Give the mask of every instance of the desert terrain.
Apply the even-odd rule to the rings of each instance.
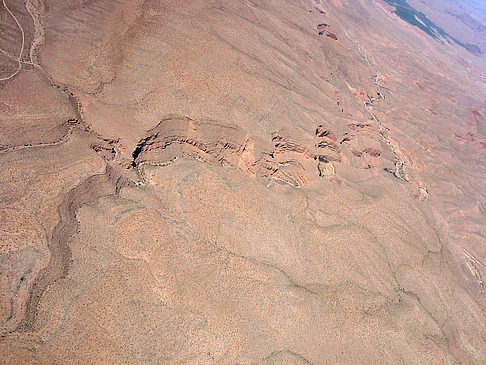
[[[422,0],[152,0],[0,0],[0,324],[0,364],[485,364],[486,358],[486,7],[482,1]]]

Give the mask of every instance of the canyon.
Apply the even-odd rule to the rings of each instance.
[[[169,0],[2,0],[0,11],[0,287],[0,362],[7,364],[155,364],[481,364],[486,362],[486,41],[486,8],[481,1],[371,0],[192,0],[184,2]]]

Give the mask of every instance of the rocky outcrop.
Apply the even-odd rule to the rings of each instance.
[[[276,173],[278,168],[269,145],[252,137],[241,129],[235,126],[222,124],[212,120],[198,121],[185,117],[174,116],[164,119],[153,129],[148,132],[148,136],[140,141],[133,153],[134,161],[134,166],[138,167],[143,179],[143,165],[166,165],[181,157],[187,156],[207,162],[236,167],[251,176],[261,180],[266,180]]]
[[[385,166],[387,162],[383,157],[379,134],[371,124],[355,123],[347,125],[349,130],[340,136],[334,131],[321,125],[316,128],[314,139],[305,136],[295,137],[288,131],[272,132],[268,141],[256,138],[239,127],[211,120],[195,120],[188,117],[170,116],[159,122],[157,126],[148,132],[146,137],[139,142],[133,153],[133,165],[139,172],[144,183],[144,165],[163,166],[171,163],[181,157],[191,157],[208,163],[234,167],[267,185],[275,179],[297,187],[317,183],[317,177],[335,175],[335,163],[344,163],[356,168],[368,168]],[[109,143],[106,147],[95,147],[100,151],[110,152]]]
[[[318,181],[317,177],[335,175],[335,168],[331,164],[343,162],[343,153],[335,133],[321,125],[316,128],[315,139],[290,137],[283,132],[272,132],[270,140],[265,141],[255,138],[241,128],[211,120],[198,121],[187,117],[171,116],[164,119],[153,129],[148,132],[146,137],[140,141],[133,153],[133,166],[137,168],[144,182],[144,165],[163,166],[171,163],[181,157],[191,157],[208,163],[234,167],[263,183],[267,184],[274,180],[282,181],[297,187],[312,184]],[[379,150],[368,147],[363,149],[362,154],[366,154],[372,157],[378,157],[382,154]],[[349,135],[344,137],[341,144],[345,141],[349,143],[354,136]]]
[[[383,1],[187,1],[182,7],[176,1],[108,0],[4,1],[0,5],[2,16],[0,83],[0,248],[0,357],[2,363],[159,363],[196,364],[271,363],[468,364],[485,363],[484,322],[486,266],[484,256],[485,97],[483,60],[451,41],[441,44],[393,14]],[[418,14],[420,1],[407,0],[419,20],[434,19]]]
[[[321,23],[317,25],[318,35],[320,36],[325,35],[330,38],[334,40],[338,40],[337,35],[329,31],[330,27],[328,24],[324,23]]]

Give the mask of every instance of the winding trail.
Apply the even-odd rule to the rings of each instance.
[[[21,60],[24,49],[25,43],[25,34],[23,29],[19,21],[8,7],[5,1],[6,0],[2,0],[4,6],[8,13],[12,16],[19,28],[21,32],[22,36],[21,48],[18,59],[17,60],[18,64],[18,68],[17,69],[14,73],[7,77],[0,78],[0,81],[5,81],[10,79],[17,75],[20,71],[22,67],[22,62]]]

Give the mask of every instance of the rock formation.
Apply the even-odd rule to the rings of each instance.
[[[479,1],[285,0],[263,1],[169,0],[2,0],[0,7],[0,265],[0,363],[11,364],[145,363],[170,364],[475,364],[486,363],[486,268],[486,63],[485,48],[486,10]]]

